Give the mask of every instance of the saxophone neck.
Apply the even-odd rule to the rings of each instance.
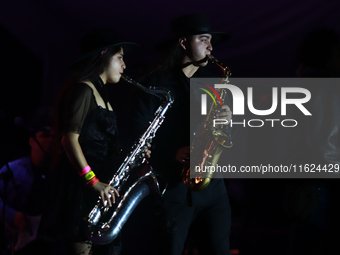
[[[147,88],[141,84],[134,80],[128,76],[124,74],[121,74],[122,79],[131,84],[135,86],[144,92],[150,94],[155,95],[155,96],[160,98],[163,99],[165,98],[167,102],[173,102],[172,95],[171,97],[170,91],[164,88]]]
[[[231,76],[231,72],[230,68],[218,60],[212,55],[207,55],[208,59],[213,63],[217,65],[218,67],[222,69],[223,73],[224,80],[226,83],[230,83],[229,82],[228,78]]]

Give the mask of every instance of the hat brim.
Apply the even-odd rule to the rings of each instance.
[[[225,32],[218,32],[212,31],[204,32],[200,31],[200,32],[189,34],[186,35],[173,37],[163,41],[155,45],[154,49],[158,50],[159,51],[164,51],[168,50],[176,43],[177,43],[179,38],[183,37],[196,35],[201,34],[211,34],[212,36],[211,42],[213,46],[220,45],[218,44],[222,43],[230,38],[230,34]]]
[[[73,68],[91,56],[100,52],[106,49],[116,47],[122,47],[124,51],[124,54],[128,54],[132,51],[138,48],[139,46],[138,44],[130,42],[122,42],[118,43],[110,45],[103,47],[97,49],[82,55],[69,66],[72,68]]]

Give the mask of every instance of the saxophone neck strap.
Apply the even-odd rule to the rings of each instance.
[[[103,99],[105,103],[107,111],[108,109],[109,111],[108,104],[108,98],[107,94],[106,87],[101,78],[99,76],[91,80],[92,84],[93,83],[100,95]]]

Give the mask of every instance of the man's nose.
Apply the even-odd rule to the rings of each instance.
[[[207,47],[208,50],[211,51],[213,50],[213,48],[211,43],[210,41]]]

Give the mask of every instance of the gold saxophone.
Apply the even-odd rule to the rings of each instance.
[[[213,101],[208,108],[207,114],[201,124],[198,132],[191,145],[190,155],[192,162],[195,162],[195,166],[200,166],[200,170],[205,169],[211,169],[211,167],[215,167],[224,148],[231,148],[233,145],[230,135],[224,132],[225,127],[223,125],[213,126],[213,121],[217,112],[219,112],[219,106],[216,106]],[[186,161],[182,172],[183,182],[186,185],[193,191],[200,191],[206,188],[209,184],[213,175],[213,171],[202,171],[198,171],[197,175],[193,178],[190,177],[190,166],[189,161]],[[231,75],[230,69],[211,55],[207,55],[208,59],[221,68],[223,72],[223,83],[229,83],[228,79]],[[225,97],[227,92],[226,89],[216,89],[217,92],[223,103]],[[216,94],[214,99],[217,99]]]

